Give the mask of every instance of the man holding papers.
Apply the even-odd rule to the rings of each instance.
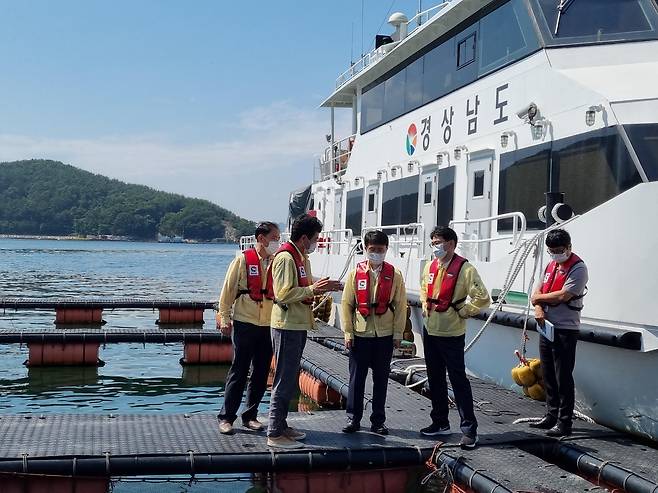
[[[540,334],[539,349],[546,395],[547,414],[541,421],[531,424],[530,427],[548,430],[547,435],[557,437],[571,435],[575,395],[573,374],[580,321],[580,313],[583,307],[582,299],[585,295],[588,278],[587,268],[582,259],[572,252],[571,238],[568,232],[562,229],[555,229],[548,233],[545,241],[551,261],[547,266],[543,278],[530,299],[535,308],[535,316]]]

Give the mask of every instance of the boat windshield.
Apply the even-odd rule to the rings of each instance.
[[[657,39],[658,14],[653,0],[531,0],[537,11],[537,17],[547,45],[564,44],[596,43],[597,42]]]

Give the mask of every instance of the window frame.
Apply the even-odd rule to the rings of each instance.
[[[478,34],[477,29],[456,40],[456,69],[460,70],[476,62],[477,58],[477,48]],[[460,63],[460,47],[471,38],[473,38],[473,58],[463,63]],[[478,25],[481,20],[478,20]]]

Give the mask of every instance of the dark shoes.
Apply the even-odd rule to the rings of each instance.
[[[350,420],[349,419],[345,427],[343,427],[342,432],[347,433],[354,433],[359,431],[360,429],[360,424],[361,423]]]
[[[371,432],[384,436],[389,434],[389,431],[387,427],[383,424],[379,425],[375,425],[373,424],[370,429]]]
[[[473,436],[463,435],[459,445],[463,449],[470,450],[475,449],[479,440],[477,435]]]
[[[540,421],[532,423],[529,425],[531,428],[548,430],[554,427],[557,423],[557,419],[549,415],[545,415]]]
[[[424,436],[433,436],[446,435],[450,434],[450,426],[448,425],[443,426],[438,424],[433,423],[429,426],[421,429],[420,434]]]
[[[564,422],[559,422],[554,426],[547,431],[545,435],[552,437],[562,437],[571,435],[572,431],[572,428],[570,424],[562,423]]]

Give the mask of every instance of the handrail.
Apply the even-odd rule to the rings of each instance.
[[[255,247],[256,241],[255,235],[248,235],[246,236],[241,236],[239,242],[239,247],[241,251],[244,251],[250,248],[251,248]]]
[[[449,227],[454,227],[454,225],[461,224],[465,225],[474,224],[478,224],[477,238],[471,239],[466,238],[460,239],[460,243],[465,244],[473,244],[490,243],[494,241],[508,240],[512,240],[513,248],[516,248],[524,237],[526,232],[526,227],[527,223],[525,215],[521,212],[511,212],[483,218],[456,220],[450,220]],[[485,238],[480,238],[481,225],[488,222],[497,224],[498,220],[513,219],[512,234]]]
[[[368,67],[375,64],[385,57],[387,53],[399,43],[399,40],[392,43],[386,44],[372,50],[364,55],[358,60],[350,65],[351,66],[337,77],[335,88],[339,88]],[[418,13],[406,23],[407,29],[407,37],[417,30],[422,24],[426,23],[453,0],[446,0],[435,6]],[[415,22],[416,26],[412,27]]]
[[[336,177],[344,174],[347,168],[356,136],[356,134],[351,135],[333,143],[333,146],[327,146],[319,160],[319,180],[314,176],[314,181],[321,181],[332,176]]]
[[[425,256],[425,225],[422,223],[408,223],[410,224],[389,225],[385,225],[366,227],[362,229],[362,236],[369,231],[380,230],[389,230],[394,229],[395,233],[389,235],[389,247],[396,257],[401,255],[400,247],[408,247],[409,254],[412,248],[416,247],[418,252],[418,257],[421,258]],[[416,233],[407,233],[406,231],[411,229],[416,231]]]
[[[353,233],[352,229],[344,228],[346,229],[338,229],[322,231],[319,236],[317,248],[317,253],[331,254],[335,254],[339,255],[344,253],[347,254],[351,248],[353,237]]]

